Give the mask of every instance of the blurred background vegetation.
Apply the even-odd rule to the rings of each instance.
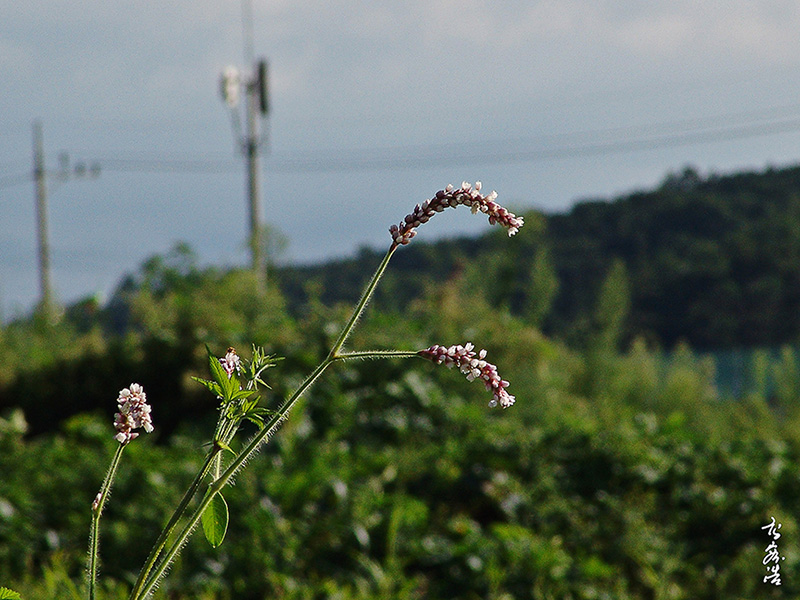
[[[382,361],[338,365],[330,369],[227,494],[232,520],[225,544],[213,551],[200,536],[191,540],[156,597],[175,599],[287,598],[634,599],[788,598],[800,596],[800,358],[795,347],[800,335],[800,168],[701,178],[691,169],[668,177],[659,188],[606,202],[588,201],[561,215],[526,214],[526,225],[512,241],[499,231],[477,238],[414,243],[398,251],[349,347],[414,349],[470,341],[485,348],[518,399],[512,410],[491,411],[483,387],[423,361]],[[87,299],[68,307],[56,324],[35,315],[3,325],[0,342],[0,582],[31,598],[80,598],[91,505],[114,449],[111,424],[117,391],[135,381],[146,388],[158,431],[130,445],[105,515],[101,551],[106,599],[123,598],[156,535],[199,465],[216,416],[214,399],[190,378],[205,375],[205,343],[221,355],[229,344],[246,356],[252,343],[287,358],[270,375],[267,403],[274,408],[321,360],[383,253],[365,249],[353,259],[313,266],[273,268],[261,293],[249,271],[198,266],[190,248],[180,244],[166,256],[155,256],[123,279],[108,303]],[[763,584],[767,522],[781,522],[782,587]]]

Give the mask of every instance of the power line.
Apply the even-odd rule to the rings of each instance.
[[[241,169],[241,161],[205,159],[141,158],[104,158],[100,157],[99,161],[105,171],[124,172],[149,172],[172,173],[219,173],[236,171]]]
[[[466,146],[462,143],[343,150],[292,156],[272,155],[262,169],[270,172],[297,173],[442,167],[465,164],[503,164],[550,161],[679,147],[773,136],[800,131],[800,114],[778,119],[765,119],[731,124],[713,125],[726,117],[698,120],[690,120],[657,125],[585,132],[538,138],[475,142]],[[238,162],[229,159],[199,158],[177,158],[173,157],[99,158],[106,171],[182,173],[210,173],[231,172],[241,168]]]
[[[269,156],[262,167],[263,171],[279,173],[343,172],[349,171],[439,167],[468,164],[500,164],[541,162],[634,152],[774,136],[800,131],[800,104],[705,117],[631,126],[556,134],[544,136],[473,141],[470,145],[460,142],[351,149],[330,149],[322,151]],[[144,151],[100,156],[97,160],[106,171],[124,172],[208,174],[235,172],[241,169],[240,161],[213,153],[191,155],[180,153],[157,154]],[[32,180],[31,174],[0,175],[0,188],[17,185]]]

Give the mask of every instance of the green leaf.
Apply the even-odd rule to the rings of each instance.
[[[232,401],[240,390],[240,383],[239,379],[235,373],[229,376],[217,357],[213,355],[207,345],[209,364],[209,368],[213,379],[219,387],[220,393],[218,394],[222,399],[223,403],[228,403]]]
[[[235,454],[235,453],[231,447],[227,444],[221,440],[217,440],[214,442],[216,446],[220,448],[233,454]]]
[[[223,541],[227,530],[228,522],[228,508],[224,499],[220,493],[216,493],[211,502],[204,511],[201,518],[204,533],[206,538],[210,545],[214,548],[218,547]]]
[[[238,389],[231,393],[230,400],[238,400],[247,398],[256,393],[256,390],[248,390],[244,389],[240,390]]]
[[[224,390],[229,381],[228,375],[224,368],[217,357],[210,353],[209,354],[209,366],[212,377]]]
[[[269,368],[274,367],[282,358],[266,354],[263,348],[253,345],[253,356],[251,360],[243,362],[243,371],[244,379],[255,384],[264,386],[265,388],[270,389],[270,386],[265,383],[261,378],[262,372]]]
[[[20,595],[16,592],[4,587],[0,587],[0,600],[21,600]]]
[[[277,414],[277,411],[271,410],[266,408],[253,405],[254,406],[248,408],[245,413],[245,418],[246,418],[260,428],[264,426],[266,422],[266,417]]]
[[[192,379],[205,387],[217,396],[222,396],[222,391],[220,387],[216,382],[199,378],[193,376]]]
[[[263,418],[259,415],[255,414],[246,414],[246,419],[256,425],[259,429],[263,428],[265,422]]]

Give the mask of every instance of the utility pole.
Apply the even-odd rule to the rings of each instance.
[[[48,227],[47,194],[47,185],[48,173],[45,163],[42,123],[37,119],[33,124],[33,176],[35,188],[35,207],[37,226],[38,257],[40,298],[38,306],[38,311],[49,324],[57,319],[56,305],[52,289],[51,278],[50,253]],[[85,163],[75,164],[74,177],[83,177],[87,175],[93,178],[99,176],[100,170],[99,164],[95,163],[88,169]],[[56,180],[65,181],[69,179],[74,175],[69,170],[69,158],[65,153],[61,153],[61,170],[55,173]]]
[[[50,265],[47,214],[47,192],[43,145],[43,135],[41,122],[37,120],[33,125],[33,155],[34,169],[33,173],[35,185],[39,275],[40,300],[38,309],[49,323],[55,316],[50,276]]]
[[[261,81],[258,75],[246,84],[246,114],[247,131],[244,143],[247,165],[247,184],[249,204],[249,242],[251,254],[251,267],[261,284],[265,284],[264,264],[262,254],[261,225],[261,200],[259,147],[260,149],[259,120],[258,115],[261,105]]]
[[[246,186],[248,197],[249,216],[248,221],[249,230],[248,245],[250,250],[251,268],[261,284],[265,285],[261,211],[260,154],[264,139],[261,133],[261,121],[269,113],[267,62],[262,59],[254,64],[252,75],[243,80],[238,70],[234,67],[227,67],[221,76],[221,88],[222,96],[231,113],[233,128],[246,162]],[[245,133],[240,133],[239,97],[241,87],[245,94],[244,108]]]
[[[234,134],[245,158],[246,166],[246,186],[248,198],[248,245],[250,252],[251,268],[263,289],[266,282],[262,233],[260,167],[260,151],[264,143],[260,125],[269,112],[267,62],[263,59],[255,61],[253,57],[252,10],[252,2],[242,1],[245,50],[245,60],[254,64],[250,76],[243,77],[236,67],[227,67],[221,77],[221,91],[223,99],[230,110]],[[241,119],[239,111],[239,96],[242,88],[244,92],[244,111],[245,133],[241,133]]]

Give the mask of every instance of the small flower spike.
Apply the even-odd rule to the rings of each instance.
[[[230,378],[235,371],[238,376],[241,370],[241,366],[240,359],[233,347],[228,347],[225,357],[219,359],[220,363]]]
[[[473,214],[479,211],[488,215],[490,224],[499,224],[507,228],[509,236],[513,236],[524,223],[523,217],[518,217],[500,205],[495,201],[498,194],[494,191],[485,196],[481,194],[481,183],[477,181],[474,187],[469,182],[463,182],[460,188],[456,189],[451,185],[440,191],[431,199],[416,207],[399,225],[392,225],[389,230],[395,246],[408,244],[416,234],[415,228],[429,220],[432,216],[448,207],[456,207],[460,205],[470,205]]]
[[[142,428],[148,433],[153,431],[151,416],[151,407],[146,401],[146,395],[141,385],[134,383],[129,387],[121,390],[117,399],[119,410],[115,415],[114,425],[117,433],[114,437],[120,444],[125,445],[138,436],[133,430]]]
[[[497,367],[485,360],[486,350],[481,350],[477,354],[472,343],[468,343],[464,346],[455,345],[448,347],[436,345],[416,353],[420,356],[439,364],[444,364],[449,367],[457,366],[470,382],[478,378],[483,381],[487,390],[492,392],[493,398],[489,403],[489,407],[495,407],[499,404],[504,409],[514,405],[515,397],[506,391],[509,382],[501,379],[497,371]]]

